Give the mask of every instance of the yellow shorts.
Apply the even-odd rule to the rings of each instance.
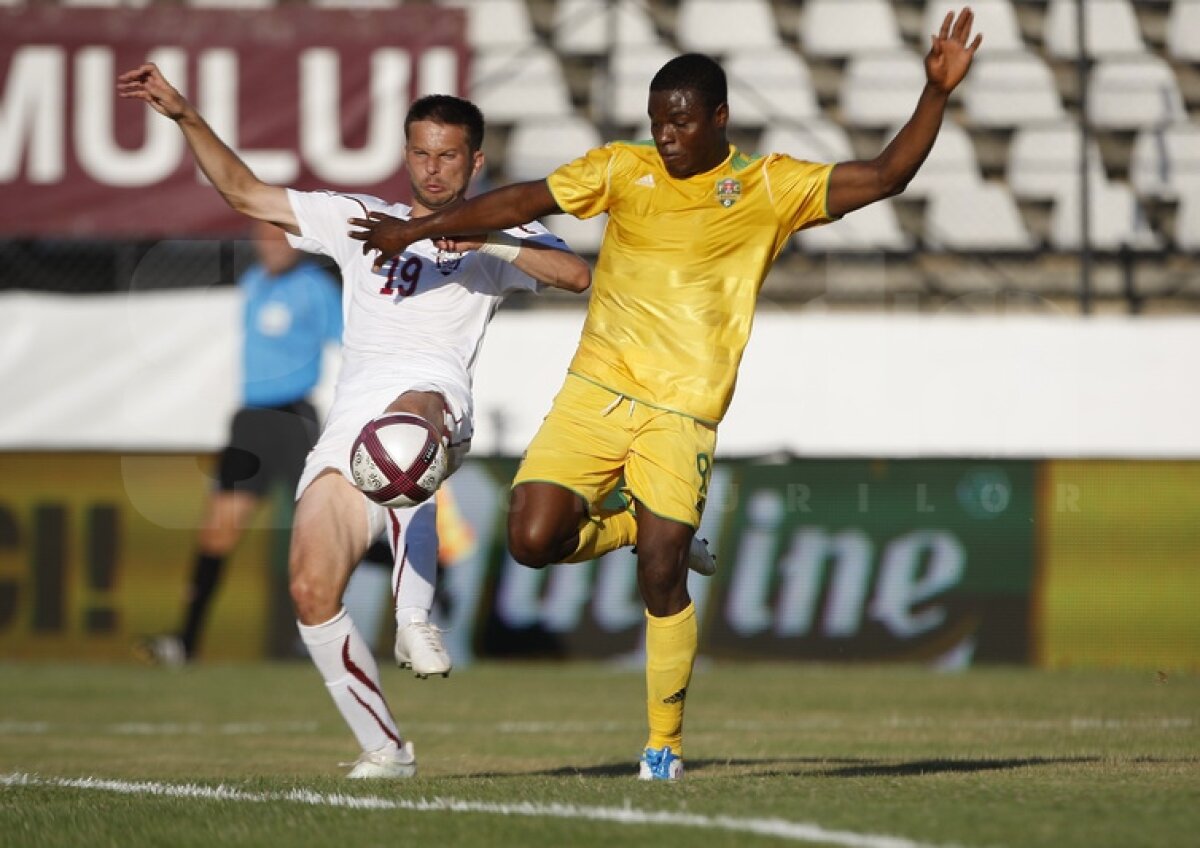
[[[529,448],[512,484],[547,481],[569,489],[583,497],[591,514],[601,514],[603,501],[620,487],[622,495],[632,495],[654,514],[698,528],[706,497],[717,433],[714,428],[688,416],[643,404],[570,373]]]

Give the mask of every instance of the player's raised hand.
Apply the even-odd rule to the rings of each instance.
[[[407,234],[410,222],[376,211],[371,211],[366,218],[352,218],[347,222],[353,227],[359,228],[348,233],[350,237],[363,242],[362,251],[365,256],[372,251],[377,251],[373,266],[376,271],[380,270],[386,261],[402,252],[414,239]]]
[[[184,116],[190,107],[188,102],[165,78],[154,63],[146,63],[135,69],[124,73],[118,77],[117,90],[120,97],[143,100],[161,114],[173,120],[178,120]]]
[[[925,68],[928,82],[946,94],[950,93],[964,78],[982,41],[983,35],[978,33],[968,47],[974,15],[970,7],[965,7],[956,18],[952,12],[946,14],[939,33],[931,36],[932,42],[931,48],[925,59]]]

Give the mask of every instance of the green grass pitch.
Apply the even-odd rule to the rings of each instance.
[[[418,681],[394,669],[385,670],[386,689],[404,732],[416,742],[421,775],[405,782],[346,781],[338,764],[357,754],[314,669],[299,663],[199,667],[175,673],[127,666],[0,664],[0,844],[7,846],[246,846],[269,845],[571,846],[826,845],[901,848],[916,846],[1191,846],[1200,832],[1200,677],[1126,671],[1038,671],[999,667],[944,675],[920,668],[720,663],[699,668],[688,696],[687,779],[676,785],[638,783],[632,774],[644,733],[641,671],[591,664],[485,664],[457,671],[447,680]]]

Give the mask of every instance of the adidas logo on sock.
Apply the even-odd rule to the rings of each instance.
[[[685,687],[663,700],[662,703],[667,704],[674,704],[682,702],[686,696],[687,688]]]

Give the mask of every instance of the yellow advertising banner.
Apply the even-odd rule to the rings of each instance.
[[[1124,666],[1167,670],[1200,668],[1200,461],[1112,461],[1088,460],[1045,462],[1041,489],[1042,569],[1035,596],[1036,658],[1042,666]]]
[[[0,453],[0,659],[130,660],[134,642],[141,636],[178,629],[194,555],[196,532],[214,460],[208,455],[28,454]],[[268,650],[272,587],[280,577],[286,544],[284,523],[290,521],[290,512],[276,503],[264,510],[226,565],[201,648],[206,661],[242,660],[262,657]]]

